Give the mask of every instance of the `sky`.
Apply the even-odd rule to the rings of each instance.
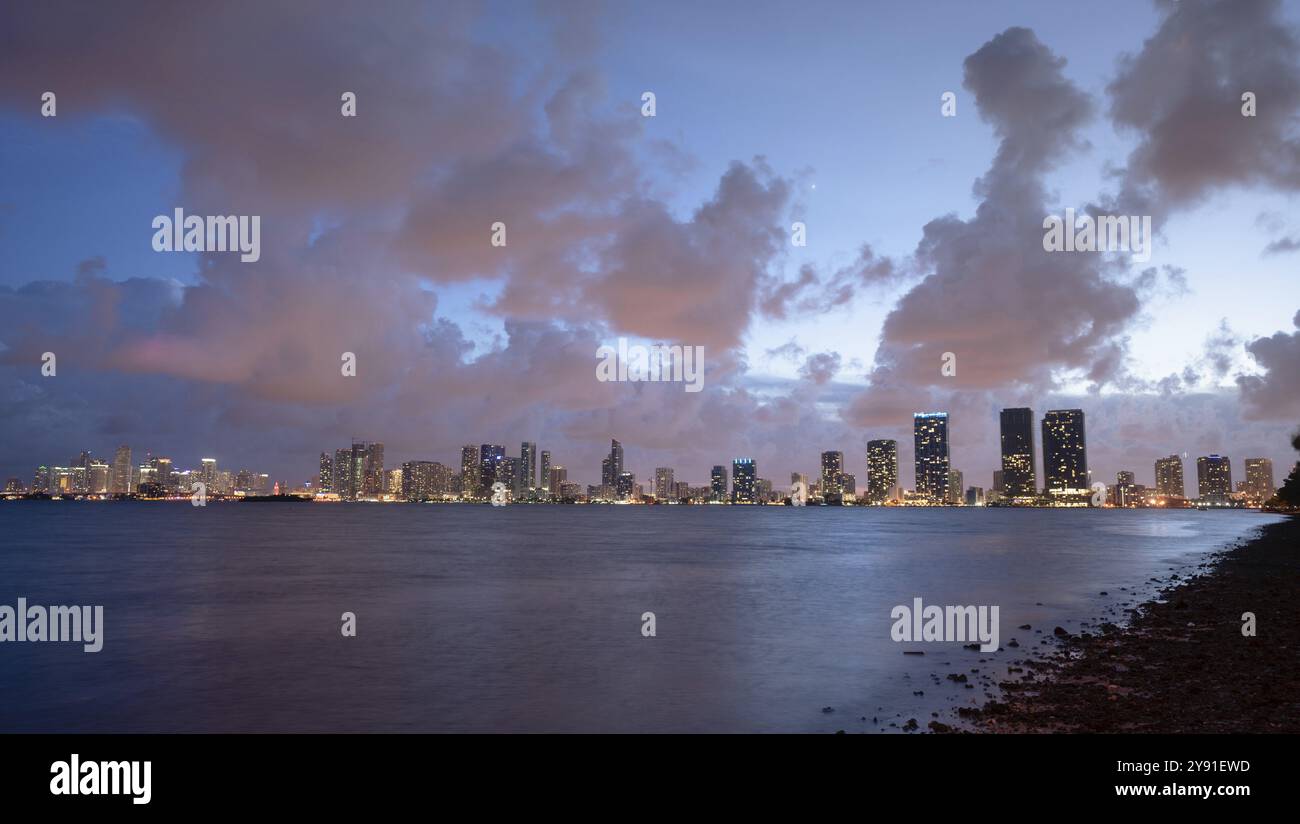
[[[1248,0],[1066,4],[1033,2],[573,3],[225,3],[209,9],[161,3],[7,5],[0,17],[0,475],[29,481],[36,464],[65,464],[84,449],[108,458],[119,443],[194,467],[203,456],[298,483],[313,475],[318,455],[359,439],[384,441],[389,466],[414,458],[457,464],[461,444],[536,442],[581,483],[595,483],[611,436],[625,444],[627,468],[649,482],[657,465],[704,485],[711,466],[749,455],[778,487],[834,449],[864,482],[866,440],[898,438],[901,482],[911,484],[911,413],[950,411],[953,463],[969,485],[992,485],[1000,407],[1083,408],[1094,481],[1128,469],[1150,484],[1156,457],[1227,453],[1240,480],[1246,457],[1272,457],[1279,482],[1295,458],[1287,437],[1300,423],[1300,210],[1300,3]],[[1118,254],[1044,252],[1042,219],[1065,209],[1151,217],[1155,238],[1149,262]],[[704,347],[705,388],[596,380],[597,348],[620,339]],[[155,252],[152,221],[179,208],[192,215],[259,215],[262,253],[255,263],[226,252]],[[356,93],[356,117],[342,116],[340,95]],[[356,354],[356,376],[341,375],[341,353]],[[44,92],[56,93],[56,116],[41,116]],[[506,224],[506,246],[489,242],[496,221]],[[56,375],[41,374],[43,353],[56,354]],[[955,94],[956,116],[942,116],[943,93]],[[1256,95],[1255,116],[1241,114],[1245,91]],[[791,242],[796,220],[806,226],[806,246]],[[655,116],[643,116],[643,93],[655,94]]]

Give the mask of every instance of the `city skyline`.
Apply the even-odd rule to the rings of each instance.
[[[154,483],[153,491],[184,492],[191,481],[201,481],[216,494],[308,491],[345,500],[454,498],[475,501],[491,500],[496,486],[517,499],[620,500],[647,496],[664,502],[689,499],[736,503],[772,502],[788,496],[788,490],[759,473],[757,461],[749,457],[732,458],[728,477],[726,464],[713,466],[706,484],[695,485],[677,476],[674,466],[660,466],[641,478],[625,468],[623,442],[612,437],[607,455],[602,459],[599,484],[585,484],[569,476],[565,465],[552,463],[551,450],[543,450],[539,474],[536,441],[521,441],[518,457],[508,455],[500,444],[467,444],[460,447],[460,470],[436,460],[413,458],[385,466],[383,442],[354,440],[348,448],[320,452],[315,475],[297,484],[245,469],[219,471],[217,458],[202,458],[199,469],[179,469],[170,458],[146,452],[146,463],[131,464],[132,447],[119,444],[110,463],[83,451],[66,466],[41,464],[25,491],[124,495],[122,473],[126,469],[131,495]],[[844,451],[821,451],[816,483],[807,489],[822,502],[901,503],[909,496],[936,504],[1033,503],[1091,498],[1097,482],[1106,486],[1108,502],[1122,506],[1144,496],[1173,497],[1222,504],[1245,492],[1257,503],[1271,496],[1277,485],[1272,460],[1264,457],[1239,458],[1244,470],[1237,485],[1232,480],[1231,457],[1214,453],[1190,459],[1195,470],[1191,493],[1186,487],[1188,453],[1153,457],[1150,484],[1140,483],[1133,469],[1117,470],[1113,483],[1094,477],[1087,467],[1086,415],[1082,409],[1046,410],[1039,421],[1042,432],[1041,456],[1034,449],[1032,408],[1006,408],[999,413],[1003,444],[1001,466],[990,471],[991,484],[965,483],[963,470],[952,465],[948,449],[949,415],[945,412],[918,412],[913,415],[915,450],[912,488],[900,483],[896,440],[870,440],[863,454],[864,473],[860,496],[855,473],[847,472]],[[1,492],[23,492],[21,478],[9,477]],[[1037,457],[1041,457],[1043,485],[1035,485]],[[808,477],[804,472],[791,472],[791,485]]]

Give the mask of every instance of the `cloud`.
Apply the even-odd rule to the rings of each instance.
[[[1300,143],[1295,122],[1300,112],[1300,39],[1283,18],[1279,0],[1160,0],[1165,14],[1160,26],[1136,54],[1126,56],[1109,87],[1111,121],[1139,138],[1123,172],[1123,189],[1118,202],[1127,213],[1152,214],[1160,224],[1170,210],[1194,204],[1219,188],[1236,185],[1262,186],[1283,191],[1300,190]],[[1242,94],[1249,92],[1256,96],[1256,116],[1242,116]]]
[[[1239,375],[1236,381],[1239,388],[1246,418],[1250,420],[1294,420],[1300,417],[1300,331],[1292,332],[1280,331],[1270,336],[1258,338],[1246,344],[1246,349],[1265,373],[1261,375]],[[1293,324],[1300,330],[1300,312],[1293,319]]]
[[[1093,115],[1094,102],[1063,75],[1064,63],[1025,28],[1010,28],[993,38],[965,60],[965,87],[973,93],[980,116],[992,126],[999,143],[992,165],[973,187],[980,204],[970,220],[950,215],[934,218],[926,226],[913,258],[925,277],[902,296],[886,318],[869,386],[846,413],[850,420],[865,425],[879,419],[879,408],[921,407],[955,390],[1045,390],[1055,385],[1057,373],[1075,373],[1100,385],[1120,375],[1124,345],[1121,333],[1137,314],[1140,302],[1134,289],[1108,277],[1106,261],[1096,254],[1046,253],[1042,244],[1044,215],[1051,213],[1043,178],[1065,157],[1084,148],[1079,131]],[[940,373],[945,352],[957,355],[956,376]]]

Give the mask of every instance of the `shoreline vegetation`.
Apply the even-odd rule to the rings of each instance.
[[[930,730],[942,733],[1300,733],[1300,516],[1279,522],[1262,526],[1258,535],[1207,560],[1203,574],[1175,580],[1157,598],[1130,610],[1131,621],[1125,628],[1103,623],[1099,631],[1073,635],[1057,629],[1061,645],[1048,659],[1017,662],[1024,672],[1000,684],[1003,696],[977,708],[959,708],[959,727],[931,721]],[[1248,637],[1245,613],[1254,613],[1254,635]]]

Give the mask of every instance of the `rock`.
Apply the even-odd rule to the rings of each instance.
[[[964,683],[968,680],[966,674],[956,673],[951,673],[947,675],[948,680],[958,683]]]
[[[1019,629],[1024,630],[1029,630],[1033,627],[1029,624],[1019,625]]]
[[[1053,634],[1058,637],[1069,637],[1070,633],[1062,627],[1058,626],[1053,629]]]
[[[915,718],[911,718],[903,725],[902,729],[909,732],[918,729],[919,725]]]
[[[952,728],[950,726],[937,721],[930,721],[928,727],[932,732],[942,734],[951,732]]]

